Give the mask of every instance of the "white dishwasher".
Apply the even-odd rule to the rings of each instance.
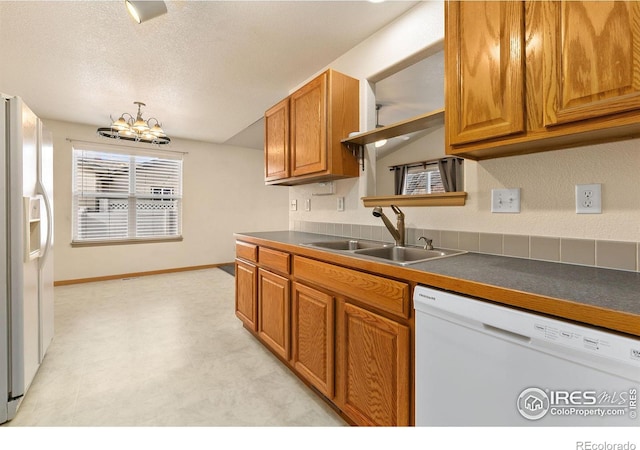
[[[640,426],[638,415],[638,391],[640,387],[640,340],[465,297],[445,291],[419,286],[413,291],[416,314],[415,382],[416,398],[416,426]]]

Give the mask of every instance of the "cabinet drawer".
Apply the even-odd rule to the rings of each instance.
[[[243,242],[239,241],[236,241],[236,257],[255,262],[259,261],[258,260],[258,248],[256,245]]]
[[[274,250],[267,248],[261,247],[259,253],[259,264],[279,272],[289,274],[290,272],[290,255],[286,253]]]
[[[295,256],[293,262],[293,273],[296,278],[309,281],[326,288],[332,291],[402,317],[408,318],[410,313],[409,294],[410,289],[408,284],[369,274],[301,257]]]

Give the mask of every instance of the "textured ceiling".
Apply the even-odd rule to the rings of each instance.
[[[21,96],[40,117],[106,127],[110,116],[124,112],[135,113],[134,101],[145,101],[144,118],[158,117],[169,136],[223,143],[259,120],[267,108],[288,95],[290,90],[415,5],[416,1],[390,1],[376,4],[365,1],[167,1],[168,14],[137,25],[128,14],[123,1],[2,1],[0,5],[0,92]]]

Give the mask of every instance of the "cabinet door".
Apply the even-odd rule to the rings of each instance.
[[[293,287],[291,331],[292,329],[292,363],[298,373],[313,385],[328,398],[332,398],[334,394],[334,300],[332,296],[300,284],[294,282]]]
[[[409,425],[410,417],[410,332],[408,327],[346,302],[340,317],[340,336],[338,340],[340,358],[338,383],[341,391],[338,401],[345,412],[360,425],[401,426]]]
[[[289,312],[290,304],[289,281],[285,278],[259,268],[258,275],[258,335],[266,345],[272,349],[275,353],[286,359],[289,359],[290,337],[290,323]]]
[[[264,141],[265,163],[265,181],[270,181],[289,177],[290,173],[289,160],[290,160],[289,149],[289,99],[287,98],[271,108],[265,114],[265,134]]]
[[[292,176],[306,175],[327,170],[327,74],[324,73],[291,95],[291,148]]]
[[[545,60],[544,77],[546,105],[545,112],[545,126],[578,121],[623,112],[640,108],[640,1],[562,1],[545,4],[544,12]]]
[[[448,144],[453,145],[489,139],[525,131],[524,113],[524,7],[521,1],[448,1],[445,20],[446,52],[445,77],[446,94],[445,121],[447,125]]]
[[[255,332],[257,331],[257,283],[256,278],[257,270],[256,266],[236,260],[235,267],[235,284],[236,290],[235,309],[236,315],[245,325],[248,328]]]

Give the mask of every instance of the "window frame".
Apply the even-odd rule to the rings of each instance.
[[[77,144],[72,145],[72,197],[71,214],[72,224],[71,247],[101,246],[167,242],[183,241],[183,182],[184,164],[183,153],[164,150],[157,151],[121,146],[103,145],[91,143]],[[126,237],[117,237],[81,238],[80,214],[84,211],[80,204],[82,199],[90,199],[95,197],[97,205],[99,199],[126,200],[127,206]],[[127,159],[129,184],[127,195],[106,191],[101,196],[99,190],[83,192],[78,183],[83,177],[77,173],[80,168],[80,159],[87,155],[113,157],[112,161]],[[150,201],[157,202],[174,202],[176,215],[174,219],[175,234],[153,234],[155,223],[151,222],[151,234],[146,236],[138,236],[140,229],[150,217],[140,213],[144,210],[142,201]],[[174,170],[176,179],[169,185],[147,186],[150,192],[138,192],[137,186],[143,185],[143,178],[137,178],[141,163],[145,159],[152,161],[157,160],[162,164],[177,165]],[[165,218],[165,228],[169,219]],[[170,211],[171,207],[163,206]],[[98,212],[105,213],[98,208]]]
[[[403,181],[402,190],[402,195],[419,195],[439,193],[444,193],[445,190],[441,180],[441,174],[437,162],[433,163],[429,163],[412,165],[408,165]],[[423,190],[415,189],[410,189],[409,184],[413,176],[419,176],[423,174],[426,178],[425,185]],[[435,174],[437,175],[441,189],[432,190],[435,183],[431,182]],[[417,188],[418,184],[414,187]]]

